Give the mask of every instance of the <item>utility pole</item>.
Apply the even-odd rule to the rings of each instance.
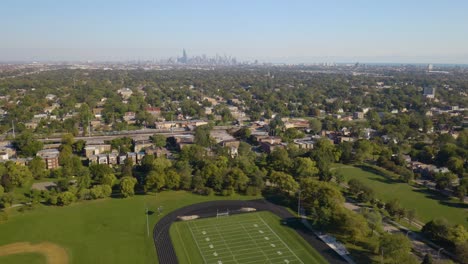
[[[15,133],[14,121],[12,119],[12,127],[13,137],[16,138]]]
[[[149,221],[148,217],[149,213],[148,208],[145,203],[146,209],[145,213],[146,215],[147,232],[147,236],[149,237]]]
[[[299,217],[301,217],[300,208],[301,208],[300,205],[300,198],[302,190],[299,190],[298,193],[298,213]]]

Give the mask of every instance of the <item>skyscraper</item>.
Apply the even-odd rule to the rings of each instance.
[[[178,62],[181,63],[185,64],[189,61],[188,60],[187,54],[185,49],[183,49],[183,54],[181,58],[178,58]]]

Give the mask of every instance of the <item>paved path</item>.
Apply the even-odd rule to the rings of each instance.
[[[401,233],[407,236],[411,241],[413,246],[413,250],[417,252],[422,256],[428,253],[430,253],[433,257],[437,258],[438,254],[437,250],[433,248],[433,247],[437,247],[434,243],[432,248],[426,243],[424,238],[420,235],[410,231],[405,227],[398,223],[387,218],[382,221],[383,228],[385,232],[392,233]],[[344,207],[355,212],[359,212],[361,207],[349,201],[345,201]],[[440,254],[440,259],[447,260],[451,259],[444,254]]]

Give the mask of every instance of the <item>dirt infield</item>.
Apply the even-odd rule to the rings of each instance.
[[[0,247],[0,256],[4,256],[16,254],[29,253],[37,253],[41,254],[45,256],[48,264],[66,264],[69,262],[68,255],[65,249],[58,245],[48,242],[44,242],[37,244],[32,244],[28,242],[18,242],[16,243],[8,244]]]

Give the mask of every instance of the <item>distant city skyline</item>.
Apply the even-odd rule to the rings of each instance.
[[[157,60],[180,57],[184,48],[190,57],[205,55],[212,57],[216,55],[236,57],[238,61],[253,61],[279,63],[355,62],[370,63],[427,63],[468,64],[468,50],[468,1],[419,1],[372,1],[368,0],[346,1],[309,1],[305,0],[285,1],[268,0],[248,1],[180,1],[138,1],[110,0],[92,1],[24,0],[20,1],[7,0],[0,2],[0,22],[3,26],[0,30],[0,61],[110,61]]]

